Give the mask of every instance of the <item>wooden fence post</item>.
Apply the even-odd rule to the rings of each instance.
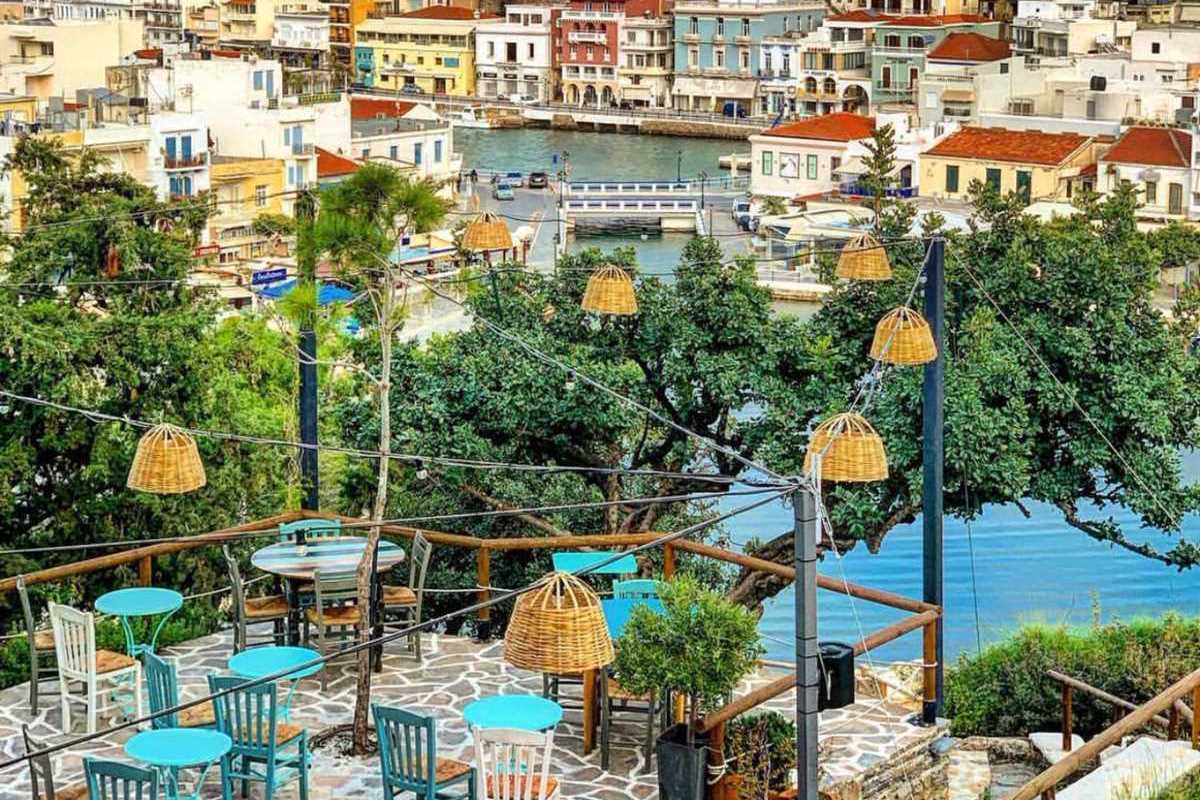
[[[1169,721],[1167,737],[1167,741],[1173,741],[1179,739],[1180,729],[1180,714],[1177,702],[1170,706],[1168,719]]]
[[[663,574],[665,579],[669,580],[673,578],[675,573],[675,548],[669,543],[664,545],[663,550]]]
[[[938,619],[923,625],[923,704],[926,709],[936,705],[937,693],[937,627]]]
[[[1200,684],[1192,690],[1192,701],[1193,719],[1191,725],[1191,742],[1193,750],[1200,750]]]
[[[1069,685],[1063,682],[1062,687],[1062,748],[1063,752],[1069,752],[1072,748],[1073,720],[1073,688]]]
[[[139,560],[138,570],[139,574],[139,582],[142,587],[147,587],[152,585],[152,571],[153,563],[152,556],[146,555]]]
[[[478,602],[487,602],[490,598],[490,550],[486,547],[481,547],[477,552],[477,570]],[[478,610],[478,616],[479,640],[484,641],[490,640],[490,633],[491,617],[490,608],[486,607]]]

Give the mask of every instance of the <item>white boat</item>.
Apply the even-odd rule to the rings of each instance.
[[[494,127],[488,114],[486,109],[480,106],[469,106],[460,111],[459,113],[450,117],[451,124],[456,127],[468,128],[489,129]]]

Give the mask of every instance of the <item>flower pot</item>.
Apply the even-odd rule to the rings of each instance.
[[[659,800],[705,800],[707,758],[706,737],[697,735],[688,743],[688,725],[680,722],[665,730],[657,739],[656,746],[658,765]]]

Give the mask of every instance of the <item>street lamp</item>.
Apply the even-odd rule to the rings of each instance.
[[[708,175],[706,171],[701,171],[699,174],[700,183],[701,205],[701,210],[705,209],[705,185]]]

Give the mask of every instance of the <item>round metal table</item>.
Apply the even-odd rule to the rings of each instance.
[[[165,796],[174,800],[178,798],[198,798],[208,770],[228,754],[232,746],[230,737],[218,731],[202,729],[169,728],[145,731],[134,735],[125,745],[125,752],[130,758],[150,765],[159,772]],[[189,794],[181,794],[178,778],[179,769],[199,766],[200,772],[194,783],[194,791]]]
[[[230,658],[228,664],[230,671],[240,676],[255,679],[289,670],[280,680],[288,680],[290,684],[289,690],[279,715],[285,720],[289,719],[292,698],[300,679],[314,675],[324,667],[320,664],[303,667],[299,666],[320,658],[320,653],[310,648],[286,646],[265,646],[248,649]],[[288,669],[294,666],[300,667],[294,670]]]
[[[562,720],[563,710],[558,703],[537,695],[499,695],[482,698],[467,705],[462,713],[469,727],[490,728],[513,728],[531,731],[544,731],[557,725]]]
[[[166,622],[183,604],[184,599],[181,593],[168,589],[152,587],[133,587],[106,593],[95,600],[95,607],[98,612],[120,618],[125,636],[127,653],[132,657],[136,657],[145,651],[154,652],[158,635]],[[162,615],[154,630],[149,642],[145,644],[137,644],[129,620],[134,617],[154,616]]]

